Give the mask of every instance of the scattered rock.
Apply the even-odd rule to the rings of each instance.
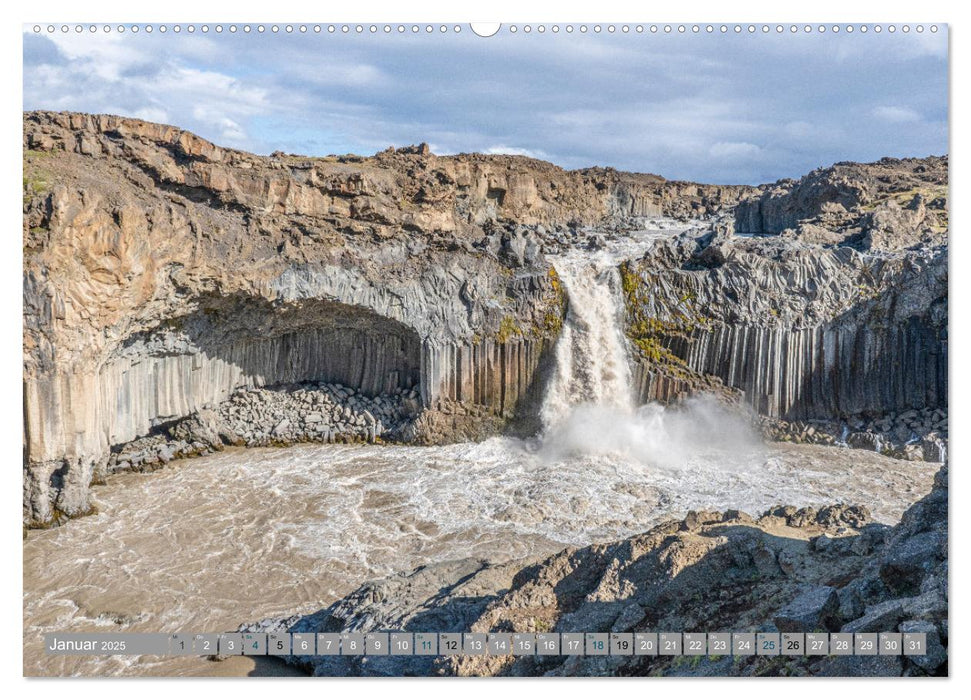
[[[827,631],[831,626],[837,615],[840,606],[839,597],[835,588],[828,586],[817,586],[807,590],[777,613],[773,618],[773,622],[780,632],[802,632]]]
[[[889,545],[883,556],[879,572],[881,580],[892,591],[905,594],[913,594],[918,592],[923,577],[940,558],[942,552],[947,545],[940,532],[928,531]]]

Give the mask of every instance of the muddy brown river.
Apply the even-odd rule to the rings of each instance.
[[[755,514],[775,504],[820,505],[837,502],[866,504],[881,522],[896,523],[904,509],[929,491],[937,464],[894,460],[871,452],[813,446],[742,444],[703,444],[689,450],[654,450],[651,441],[632,450],[587,449],[553,440],[544,446],[498,437],[482,443],[435,447],[309,445],[280,449],[229,449],[217,455],[174,463],[152,474],[117,474],[93,491],[100,512],[48,531],[32,531],[24,543],[24,673],[30,675],[185,675],[242,673],[251,670],[251,661],[213,662],[198,658],[46,657],[42,651],[44,632],[188,632],[229,631],[250,620],[314,611],[355,589],[365,580],[436,561],[469,556],[498,560],[553,552],[565,546],[619,539],[696,508],[738,508]],[[662,414],[645,434],[674,433]],[[620,431],[619,439],[633,445],[631,433]]]

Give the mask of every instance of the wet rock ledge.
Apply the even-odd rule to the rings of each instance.
[[[858,415],[842,420],[822,420],[790,421],[760,417],[758,428],[765,439],[800,444],[835,445],[878,452],[890,457],[911,461],[946,462],[948,442],[948,415],[946,409],[926,407],[920,411],[913,409],[895,414],[889,413],[876,416]]]

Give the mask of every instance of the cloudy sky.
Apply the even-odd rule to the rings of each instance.
[[[870,161],[883,156],[918,156],[947,153],[947,32],[841,34],[655,34],[501,33],[485,40],[466,30],[457,34],[277,34],[95,33],[38,33],[24,32],[24,108],[121,114],[181,126],[219,144],[264,154],[277,150],[312,155],[339,153],[370,154],[387,147],[428,141],[439,154],[473,151],[528,154],[570,168],[600,165],[712,183],[760,183],[797,175],[840,160]]]

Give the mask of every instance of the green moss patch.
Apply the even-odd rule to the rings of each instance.
[[[685,365],[684,361],[665,347],[663,339],[674,336],[690,338],[695,330],[706,326],[706,319],[694,308],[695,296],[691,291],[685,292],[679,300],[679,310],[668,319],[649,316],[646,311],[650,297],[648,285],[630,262],[624,262],[620,267],[621,282],[624,295],[627,321],[625,331],[627,336],[639,350],[643,358],[655,364],[664,365],[671,368],[682,369]]]

